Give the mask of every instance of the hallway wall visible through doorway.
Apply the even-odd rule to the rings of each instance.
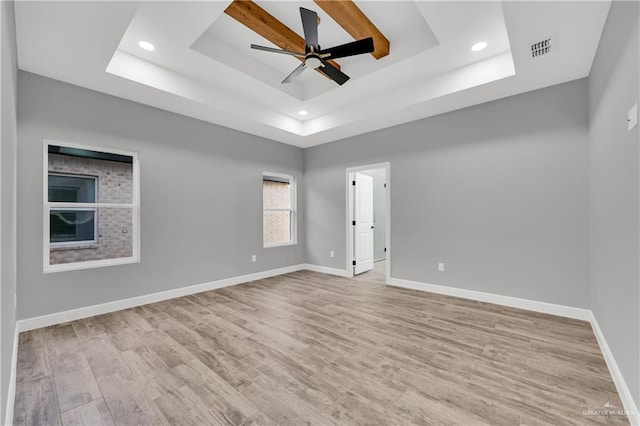
[[[373,177],[373,198],[374,220],[374,261],[377,262],[386,259],[386,231],[385,226],[386,204],[386,176],[385,169],[378,169],[374,170],[366,171],[362,173]]]

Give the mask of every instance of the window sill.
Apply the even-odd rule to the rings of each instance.
[[[297,245],[297,243],[295,242],[286,242],[284,243],[268,243],[263,245],[264,248],[283,247],[286,246],[290,246]]]
[[[59,246],[50,246],[50,251],[56,251],[54,252],[61,251],[78,250],[91,249],[95,249],[99,248],[99,244],[83,244],[79,245]]]
[[[50,265],[45,265],[43,271],[45,273],[49,273],[70,271],[96,268],[101,267],[112,266],[136,263],[140,263],[140,259],[136,257],[129,257],[131,258],[110,259],[91,261]]]

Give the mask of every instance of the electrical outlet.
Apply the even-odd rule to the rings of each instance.
[[[334,251],[330,251],[330,257],[333,258],[335,257],[335,253]]]
[[[258,261],[257,260],[257,256],[256,255],[252,255],[251,257],[251,261],[254,262]]]
[[[438,271],[440,272],[444,272],[445,270],[445,264],[440,262],[439,264],[438,262]]]

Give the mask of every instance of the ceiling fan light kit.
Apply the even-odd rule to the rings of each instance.
[[[314,69],[319,67],[322,66],[322,63],[320,59],[316,57],[312,56],[305,59],[305,66],[307,67],[314,68]]]
[[[350,77],[327,61],[334,59],[374,52],[374,46],[373,38],[370,37],[330,48],[322,50],[318,43],[318,30],[319,18],[316,12],[300,7],[300,13],[305,37],[305,52],[296,52],[251,44],[251,48],[253,49],[299,57],[303,62],[282,81],[283,84],[290,83],[307,68],[317,69],[334,81],[339,85],[343,85]]]

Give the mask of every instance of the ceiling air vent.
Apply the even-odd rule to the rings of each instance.
[[[536,58],[547,55],[553,51],[555,43],[554,37],[549,37],[544,39],[537,42],[531,44],[530,49],[531,54],[531,58]]]

